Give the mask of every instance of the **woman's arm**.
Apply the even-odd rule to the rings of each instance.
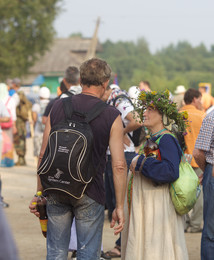
[[[163,183],[169,183],[175,181],[179,176],[179,166],[181,158],[182,152],[176,139],[172,136],[168,134],[165,134],[161,139],[159,144],[159,148],[161,156],[161,160],[158,160],[154,158],[150,157],[145,160],[143,160],[144,156],[140,156],[138,159],[136,166],[135,171],[139,171],[141,163],[143,162],[143,166],[141,172],[143,175],[151,179],[156,182]]]

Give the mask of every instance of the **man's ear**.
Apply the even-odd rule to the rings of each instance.
[[[194,105],[196,104],[196,97],[194,97],[191,104]]]

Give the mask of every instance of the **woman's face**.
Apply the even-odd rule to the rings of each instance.
[[[151,129],[155,128],[160,125],[162,125],[162,116],[157,109],[151,108],[153,107],[148,107],[145,111],[143,115],[144,115],[143,125],[149,129]]]

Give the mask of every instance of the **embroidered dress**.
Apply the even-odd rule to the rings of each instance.
[[[125,204],[125,218],[126,220],[124,228],[122,232],[122,260],[128,260],[132,259],[139,260],[188,260],[188,254],[186,247],[182,217],[177,214],[170,198],[169,187],[170,178],[177,178],[177,169],[180,158],[180,153],[176,145],[175,139],[172,136],[168,135],[161,138],[159,146],[161,157],[161,161],[159,161],[154,158],[148,158],[144,164],[141,174],[138,170],[133,176],[131,171],[129,172],[128,181],[128,186]],[[170,159],[170,155],[175,157],[174,161]],[[170,148],[174,150],[174,155],[171,155],[172,150],[169,150]],[[155,182],[162,183],[161,185],[154,184]]]

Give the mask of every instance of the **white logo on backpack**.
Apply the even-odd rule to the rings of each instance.
[[[57,171],[55,175],[53,176],[57,179],[59,179],[62,173],[63,175],[64,173],[64,172],[57,168]]]

